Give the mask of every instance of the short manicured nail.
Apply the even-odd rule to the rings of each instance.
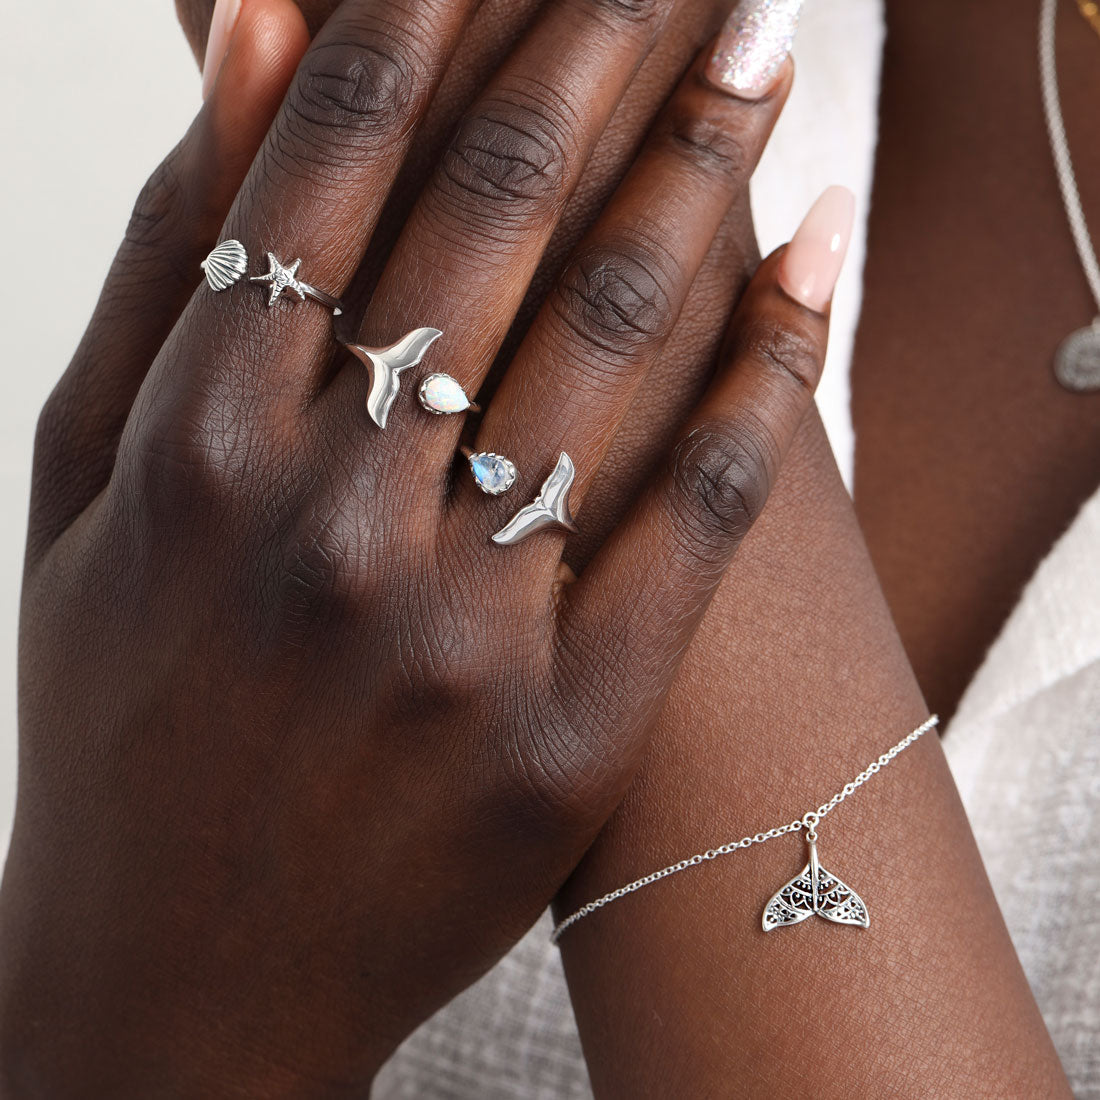
[[[715,50],[706,68],[707,78],[722,88],[738,96],[749,99],[763,98],[773,87],[792,48],[803,0],[740,0],[720,32]]]
[[[851,237],[855,213],[855,197],[846,187],[834,186],[827,189],[809,211],[782,255],[778,270],[778,281],[787,294],[808,308],[817,312],[823,312],[830,302],[842,268]]]
[[[208,97],[215,83],[240,13],[242,0],[216,0],[204,58],[202,95],[204,99]]]

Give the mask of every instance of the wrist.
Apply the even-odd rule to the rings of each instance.
[[[359,1003],[354,1012],[330,998],[330,1011],[321,1015],[268,983],[263,991],[258,967],[251,967],[253,989],[228,959],[213,964],[217,935],[211,934],[209,952],[183,952],[158,920],[155,927],[127,926],[121,904],[112,917],[89,915],[78,894],[50,886],[57,878],[25,874],[18,851],[12,848],[0,898],[0,1095],[11,1100],[100,1096],[325,1098],[369,1095],[372,1078],[397,1044],[372,1031]]]

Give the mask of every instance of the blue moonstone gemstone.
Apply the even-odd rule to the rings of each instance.
[[[491,495],[499,495],[511,488],[516,479],[516,468],[508,459],[493,453],[478,453],[470,456],[469,460],[472,473],[479,488],[484,492]]]

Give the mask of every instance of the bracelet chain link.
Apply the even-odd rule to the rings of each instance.
[[[880,756],[829,800],[800,818],[783,825],[712,848],[679,861],[618,888],[585,905],[556,925],[551,937],[553,943],[557,943],[564,932],[575,923],[610,903],[670,876],[725,855],[795,832],[806,829],[810,839],[816,839],[816,827],[819,822],[901,753],[939,723],[938,716],[932,715],[904,738]]]

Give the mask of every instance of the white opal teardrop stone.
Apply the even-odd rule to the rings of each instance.
[[[456,380],[447,374],[433,373],[425,378],[419,388],[419,399],[422,406],[428,411],[439,415],[461,413],[470,408],[470,402],[465,392]]]

